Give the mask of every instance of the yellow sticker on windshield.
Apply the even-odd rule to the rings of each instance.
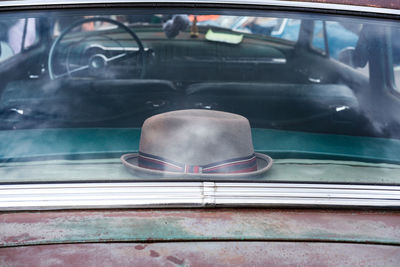
[[[209,29],[205,36],[206,39],[210,41],[220,42],[232,44],[239,44],[243,40],[243,36],[242,34],[238,35],[239,34],[222,33],[218,33],[214,32],[210,29]]]

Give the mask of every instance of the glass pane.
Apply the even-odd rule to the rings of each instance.
[[[300,20],[287,18],[265,17],[234,16],[224,16],[212,15],[210,16],[200,16],[198,24],[203,25],[216,26],[224,28],[231,29],[234,31],[249,33],[273,37],[288,40],[293,42],[297,41],[300,27]],[[191,20],[195,16],[190,16]]]
[[[398,21],[364,19],[351,17],[289,12],[256,12],[232,10],[162,9],[131,9],[51,10],[36,12],[0,13],[0,23],[7,26],[1,36],[2,59],[0,71],[3,78],[0,88],[0,166],[1,182],[37,181],[140,180],[147,179],[151,169],[178,166],[178,179],[235,179],[265,181],[285,181],[351,183],[398,183],[400,158],[400,124],[397,114],[400,107],[396,100],[387,96],[387,77],[378,71],[369,72],[368,66],[386,66],[393,60],[395,73],[398,67],[397,43]],[[140,152],[148,161],[144,172],[135,172],[121,162],[120,156]],[[160,128],[144,133],[143,123],[161,118]],[[261,162],[270,155],[274,160],[272,169],[265,170],[267,164],[255,165],[252,151]],[[228,127],[226,118],[238,118],[231,114],[240,114],[245,121]],[[392,38],[393,59],[387,57],[387,48],[381,41]],[[207,171],[232,168],[219,176],[202,175]],[[169,157],[161,147],[169,144],[176,155]],[[160,150],[153,153],[144,149],[143,144],[152,144]],[[174,127],[166,127],[167,117],[173,114]],[[201,156],[202,160],[194,163],[181,159]],[[157,178],[166,178],[170,174],[163,172]],[[171,129],[172,133],[162,135],[165,128]],[[5,60],[11,55],[16,60]],[[183,118],[186,124],[180,127]]]
[[[344,49],[355,48],[357,44],[359,31],[360,32],[363,25],[351,23],[351,24],[342,23],[334,21],[326,21],[326,28],[328,40],[329,49],[329,53],[332,58],[338,59],[339,53]]]
[[[286,40],[293,41],[295,41],[294,42],[298,40],[299,32],[300,30],[301,20],[297,19],[283,19],[282,23],[280,25],[275,32],[271,33],[275,36]]]
[[[392,58],[392,66],[394,77],[394,86],[396,91],[400,92],[400,44],[399,46],[400,38],[400,30],[396,28],[392,29],[391,38]]]
[[[38,38],[36,30],[36,22],[35,18],[23,18],[21,19],[17,19],[5,20],[1,21],[2,32],[0,37],[1,51],[0,61],[3,61],[13,56],[13,55],[21,53],[23,44],[24,49],[27,49],[33,45],[38,42]]]
[[[312,43],[312,47],[315,49],[324,53],[326,52],[325,45],[325,39],[324,26],[324,22],[322,21],[315,21],[314,23],[314,27]]]

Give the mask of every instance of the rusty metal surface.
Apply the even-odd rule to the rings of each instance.
[[[400,245],[400,211],[376,211],[326,210],[232,209],[162,209],[156,210],[142,209],[144,210],[84,211],[32,212],[0,213],[0,247],[13,246],[64,243],[99,242],[145,242],[168,241],[243,240],[272,240],[348,242],[359,243],[390,244]]]
[[[400,259],[400,247],[376,245],[348,244],[300,243],[278,242],[202,242],[192,243],[183,242],[179,243],[164,243],[142,244],[135,243],[123,244],[119,243],[107,244],[72,244],[44,246],[5,248],[0,250],[0,266],[129,266],[398,266]]]
[[[396,0],[293,0],[291,1],[304,2],[309,2],[322,3],[333,4],[354,5],[371,7],[386,8],[396,9],[400,9],[400,1]]]

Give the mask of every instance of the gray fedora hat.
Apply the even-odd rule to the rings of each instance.
[[[223,177],[238,178],[256,176],[263,174],[272,166],[272,159],[267,155],[254,152],[249,121],[245,117],[235,114],[217,111],[192,109],[168,112],[150,117],[144,123],[142,129],[139,148],[139,153],[125,154],[121,156],[122,163],[130,170],[137,174],[154,177],[182,178],[187,177],[212,177],[219,178]]]

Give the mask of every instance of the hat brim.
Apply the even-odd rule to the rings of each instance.
[[[263,174],[271,168],[273,162],[272,158],[264,154],[259,153],[255,153],[256,158],[257,162],[257,170],[255,171],[243,173],[185,173],[162,171],[156,170],[140,167],[138,164],[138,160],[139,154],[137,153],[123,154],[120,159],[124,165],[127,169],[135,174],[146,177],[151,178],[210,178],[243,178],[250,177],[259,176]]]

